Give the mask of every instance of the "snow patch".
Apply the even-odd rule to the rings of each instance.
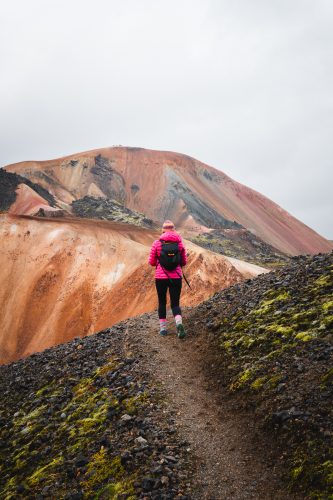
[[[17,232],[18,226],[15,224],[11,224],[10,229],[10,233],[13,234]]]
[[[112,271],[109,272],[103,276],[102,280],[102,284],[110,287],[110,288],[121,278],[123,271],[125,268],[125,264],[123,263],[117,263]]]

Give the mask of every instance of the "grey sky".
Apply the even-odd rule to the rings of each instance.
[[[333,0],[327,0],[74,0],[0,0],[0,91],[1,109],[0,132],[0,165],[31,159],[48,159],[86,150],[118,144],[176,151],[187,154],[222,170],[235,179],[261,192],[326,237],[333,240],[333,170],[332,166],[333,148]]]

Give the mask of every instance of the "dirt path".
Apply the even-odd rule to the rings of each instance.
[[[258,444],[254,446],[251,429],[246,421],[237,415],[230,414],[228,410],[217,403],[213,393],[208,389],[208,382],[200,368],[204,346],[201,339],[189,333],[186,341],[180,341],[176,336],[172,318],[169,318],[170,334],[166,337],[161,337],[157,331],[158,320],[156,315],[148,314],[135,320],[129,320],[127,333],[129,348],[137,352],[147,368],[165,389],[171,406],[176,412],[177,425],[181,436],[189,442],[189,448],[197,458],[197,471],[195,479],[195,492],[193,498],[217,500],[228,499],[287,499],[296,498],[283,489],[277,474],[265,461],[258,452]]]

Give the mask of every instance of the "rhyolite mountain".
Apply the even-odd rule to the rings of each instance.
[[[171,218],[179,228],[196,233],[211,230],[223,231],[223,236],[234,231],[248,231],[262,242],[285,254],[310,254],[331,251],[332,244],[263,195],[233,180],[223,172],[183,154],[127,147],[111,147],[76,154],[50,161],[28,161],[6,166],[6,171],[18,174],[43,187],[57,200],[59,206],[72,212],[72,203],[85,197],[113,199],[130,209],[145,214],[148,218],[160,223],[166,218]]]

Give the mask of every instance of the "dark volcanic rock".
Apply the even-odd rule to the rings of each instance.
[[[89,196],[85,196],[85,197],[72,202],[73,212],[76,216],[87,218],[93,218],[102,219],[137,225],[137,226],[150,228],[154,227],[153,221],[145,217],[145,215],[129,209],[114,199],[102,198],[96,198]]]
[[[0,211],[7,211],[10,207],[16,200],[16,193],[15,191],[18,185],[22,183],[27,185],[45,199],[52,207],[56,207],[56,202],[53,196],[45,189],[37,184],[33,183],[28,179],[19,175],[12,173],[8,172],[4,169],[0,167]]]
[[[217,229],[209,233],[203,233],[189,239],[198,245],[217,253],[247,261],[262,266],[274,268],[279,267],[288,263],[289,257],[265,242],[244,228],[238,228],[226,229]]]
[[[100,154],[95,157],[95,165],[92,167],[91,172],[94,176],[95,182],[106,196],[111,199],[115,200],[120,203],[124,204],[126,200],[125,182],[122,176],[117,171],[112,168],[112,162]]]

